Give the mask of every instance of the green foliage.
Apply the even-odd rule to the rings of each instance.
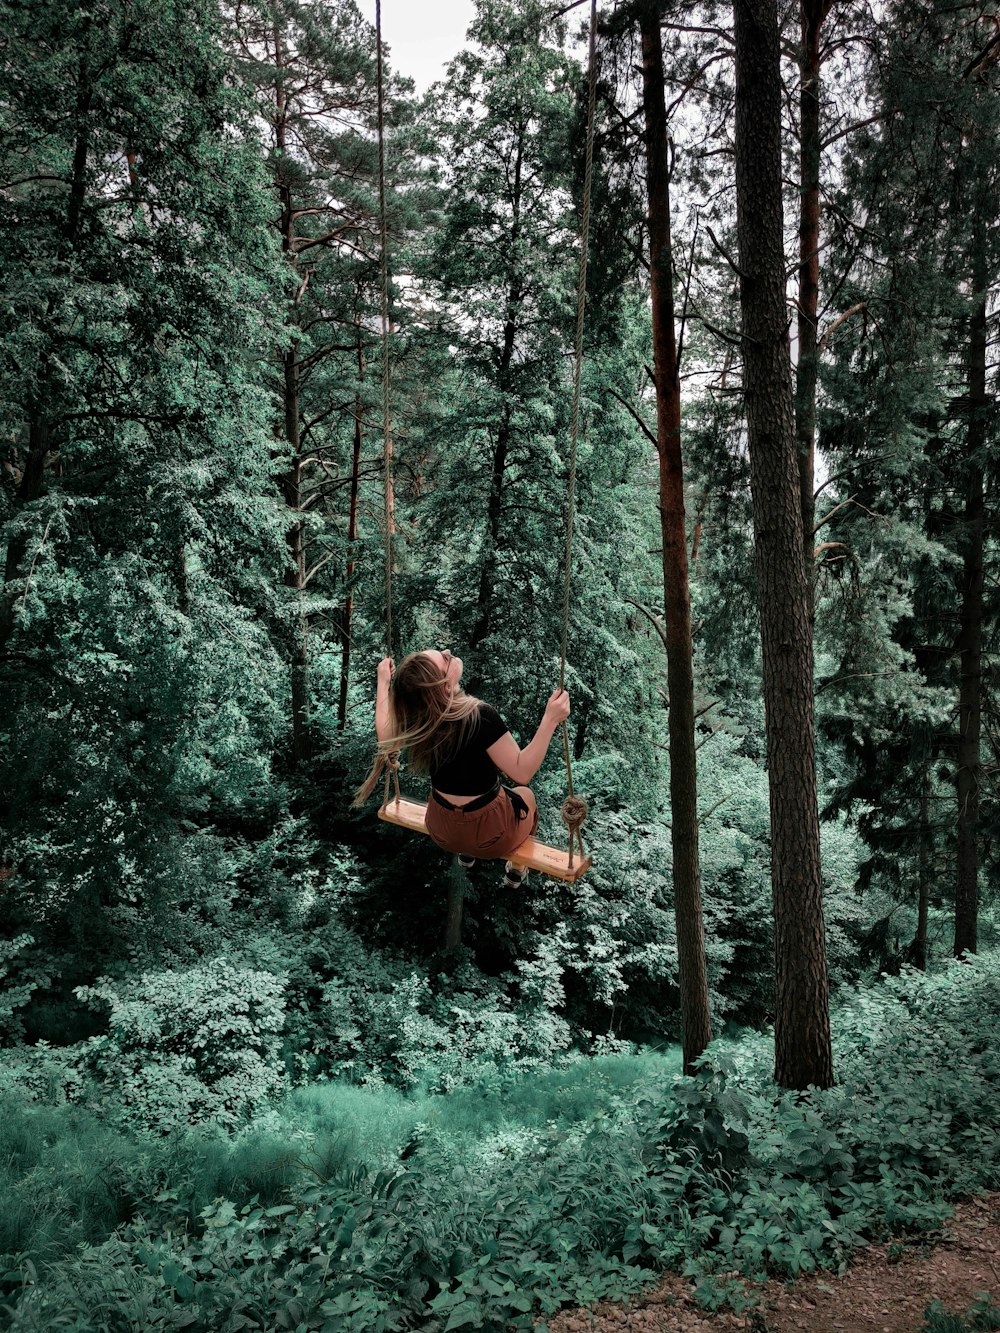
[[[826,802],[824,873],[839,1085],[825,1093],[775,1093],[765,1038],[717,1044],[693,1081],[674,1077],[677,1061],[620,1054],[627,1042],[679,1036],[661,645],[653,628],[661,582],[654,453],[623,401],[648,408],[648,290],[632,254],[642,219],[624,116],[599,106],[594,258],[579,457],[569,659],[577,785],[590,799],[596,868],[582,883],[504,895],[489,869],[466,893],[464,952],[438,953],[448,872],[435,848],[344,812],[369,750],[369,658],[378,655],[381,538],[372,488],[379,476],[372,32],[352,0],[216,6],[213,0],[8,6],[0,154],[0,546],[1,1043],[0,1189],[8,1201],[0,1243],[24,1277],[17,1327],[519,1328],[565,1304],[633,1290],[663,1263],[688,1267],[706,1305],[744,1301],[734,1277],[838,1267],[871,1236],[936,1227],[953,1195],[997,1180],[996,960],[847,993],[872,966],[898,962],[914,884],[949,881],[947,820],[920,828],[954,783],[939,741],[950,727],[964,407],[957,391],[968,299],[969,174],[995,172],[989,71],[961,75],[971,30],[936,0],[919,0],[933,43],[897,4],[873,27],[866,91],[882,114],[855,135],[824,220],[825,296],[866,311],[838,332],[825,366],[820,441],[831,467],[829,548],[816,591]],[[479,0],[470,46],[419,111],[390,78],[388,149],[393,363],[397,467],[396,634],[408,647],[460,639],[473,677],[525,740],[556,677],[579,189],[580,73],[561,25],[538,0]],[[706,325],[732,326],[732,274],[706,246],[704,220],[730,245],[726,192],[711,178],[730,77],[700,45],[668,36],[676,87],[714,99],[701,146],[679,143],[674,178],[678,246],[687,254],[684,376],[697,652],[702,876],[714,1021],[765,1024],[771,1009],[770,844],[746,467],[731,347],[723,364]],[[289,747],[288,658],[311,687],[314,766]],[[346,495],[356,423],[361,445],[360,531],[348,545]],[[564,782],[554,754],[537,784],[550,839]],[[633,80],[636,53],[622,32],[601,88]],[[345,732],[337,716],[344,639],[354,652]],[[912,99],[914,58],[941,97]],[[939,889],[930,907],[932,935],[949,915]]]
[[[30,1255],[36,1264],[72,1253],[79,1244],[100,1244],[117,1227],[139,1215],[193,1225],[201,1209],[220,1196],[244,1200],[255,1196],[268,1203],[302,1176],[301,1141],[288,1133],[275,1134],[258,1124],[252,1134],[232,1138],[216,1131],[177,1131],[168,1137],[140,1137],[121,1129],[84,1104],[48,1106],[27,1102],[23,1090],[0,1092],[0,1188],[5,1205],[0,1211],[0,1255]]]
[[[86,11],[71,3],[8,7],[9,43],[4,54],[4,120],[20,131],[4,136],[1,168],[8,183],[0,203],[2,422],[0,665],[6,702],[0,749],[0,798],[4,813],[4,914],[14,933],[30,932],[43,950],[58,940],[57,980],[67,990],[134,946],[148,945],[213,877],[198,833],[211,818],[252,817],[278,804],[270,769],[277,713],[268,625],[279,613],[273,581],[284,557],[275,504],[267,498],[272,465],[266,403],[254,363],[273,301],[275,260],[260,190],[262,171],[244,100],[221,42],[218,6],[201,0],[130,4],[104,0]]]
[[[475,1160],[483,1171],[504,1170],[512,1158],[541,1150],[554,1125],[564,1132],[660,1069],[673,1071],[677,1065],[648,1057],[578,1059],[564,1068],[505,1078],[502,1087],[486,1078],[446,1096],[407,1097],[391,1089],[353,1088],[342,1083],[315,1084],[297,1091],[282,1105],[279,1117],[259,1116],[236,1137],[183,1129],[168,1136],[135,1138],[83,1106],[51,1108],[28,1104],[22,1095],[4,1097],[0,1131],[3,1194],[9,1205],[0,1215],[0,1251],[11,1265],[16,1254],[38,1263],[71,1254],[79,1241],[97,1245],[116,1227],[139,1214],[160,1231],[199,1227],[198,1216],[222,1196],[241,1208],[256,1202],[276,1206],[285,1190],[295,1195],[307,1183],[342,1175],[366,1160],[378,1170],[395,1169],[401,1157],[429,1135],[448,1148],[449,1161]]]
[[[279,1090],[282,1079],[279,1056],[284,1016],[284,986],[281,978],[219,958],[194,968],[146,974],[119,982],[103,977],[95,986],[78,988],[77,994],[89,1004],[110,1007],[108,1034],[91,1038],[81,1056],[81,1066],[103,1086],[115,1116],[139,1132],[168,1133],[178,1125],[208,1123],[236,1126]]]
[[[237,1197],[204,1205],[189,1225],[176,1190],[165,1190],[158,1206],[102,1244],[56,1263],[44,1280],[23,1261],[24,1283],[12,1317],[14,1329],[58,1327],[69,1311],[89,1329],[92,1311],[115,1309],[113,1329],[166,1327],[179,1318],[202,1330],[236,1328],[239,1321],[330,1331],[429,1327],[524,1328],[562,1306],[636,1291],[663,1265],[685,1267],[708,1305],[746,1303],[733,1272],[752,1277],[844,1267],[852,1250],[875,1237],[938,1228],[956,1194],[1000,1181],[998,1067],[992,1036],[1000,1000],[1000,959],[989,957],[933,977],[909,971],[872,992],[859,992],[834,1015],[841,1085],[825,1091],[775,1095],[765,1042],[753,1039],[709,1051],[696,1078],[651,1079],[613,1095],[615,1079],[605,1061],[590,1105],[573,1098],[559,1117],[512,1130],[495,1119],[526,1104],[515,1086],[499,1103],[490,1084],[451,1095],[429,1116],[435,1098],[418,1102],[402,1149],[406,1100],[384,1090],[315,1088],[295,1094],[303,1170],[281,1203]],[[363,1126],[374,1165],[359,1163],[350,1116]],[[477,1127],[475,1098],[486,1094],[487,1115]],[[580,1092],[581,1065],[562,1085]]]
[[[46,987],[51,979],[51,971],[44,961],[32,956],[31,949],[35,942],[30,934],[22,934],[10,940],[0,939],[0,1046],[19,1041],[24,1036],[23,1017],[15,1012],[28,1004],[36,990]]]
[[[323,925],[312,927],[301,953],[291,963],[288,993],[287,1049],[293,1058],[296,1078],[337,1077],[371,1085],[386,1083],[405,1089],[428,1087],[445,1090],[476,1079],[486,1066],[519,1070],[553,1058],[570,1047],[571,1033],[541,981],[545,966],[541,959],[521,961],[518,977],[488,978],[467,967],[430,977],[417,969],[409,958],[374,952],[332,915]]]
[[[1000,1329],[1000,1308],[995,1304],[991,1295],[987,1291],[979,1294],[971,1306],[963,1314],[949,1313],[941,1300],[934,1300],[925,1310],[925,1321],[920,1333],[968,1333],[972,1331]]]
[[[0,1091],[29,1096],[35,1102],[52,1107],[80,1102],[86,1095],[88,1082],[81,1068],[80,1047],[54,1047],[42,1039],[31,1046],[21,1046],[4,1051],[4,1063],[0,1067]]]
[[[851,810],[870,853],[861,875],[905,903],[922,880],[924,888],[954,877],[954,731],[960,678],[954,628],[973,578],[964,566],[974,527],[966,508],[971,490],[993,486],[997,417],[991,407],[970,402],[973,312],[997,279],[1000,239],[992,203],[980,223],[981,202],[996,198],[996,67],[976,66],[977,35],[946,3],[889,4],[872,31],[862,90],[874,119],[850,139],[830,211],[829,237],[839,305],[861,317],[844,324],[824,371],[826,402],[820,405],[821,436],[835,483],[824,503],[832,520],[822,534],[836,545],[820,566],[818,722],[849,762],[829,793],[831,809]],[[985,750],[994,744],[984,732],[983,778],[978,797],[983,828],[992,827],[995,795]],[[975,619],[987,655],[997,633],[996,607],[987,599]],[[977,675],[976,692],[985,715],[992,711],[990,675]],[[978,849],[987,886],[994,840],[984,835]],[[989,586],[997,547],[987,540],[982,556]],[[990,369],[984,397],[995,401],[995,366]]]

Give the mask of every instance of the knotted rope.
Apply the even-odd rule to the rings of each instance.
[[[563,802],[560,812],[561,818],[568,831],[569,843],[569,868],[573,867],[574,839],[578,842],[581,860],[585,857],[585,850],[581,833],[581,827],[587,816],[588,808],[587,801],[577,795],[568,795]]]
[[[387,805],[389,800],[390,782],[394,785],[395,799],[397,806],[401,799],[398,774],[399,768],[399,755],[396,751],[380,756],[379,765],[384,771],[383,807]]]
[[[575,496],[584,334],[596,91],[596,38],[597,0],[591,0],[588,73],[588,99],[584,179],[581,215],[569,457],[567,480],[567,518],[563,581],[562,629],[559,686],[565,688],[572,567],[572,552],[575,521]],[[581,858],[585,855],[580,829],[587,816],[587,802],[574,793],[567,724],[562,722],[563,752],[567,775],[568,795],[561,808],[561,816],[569,834],[568,863],[572,869],[574,861],[574,839],[578,842]]]

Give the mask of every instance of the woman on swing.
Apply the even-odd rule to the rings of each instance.
[[[356,794],[354,805],[361,805],[373,792],[387,757],[408,748],[412,768],[430,774],[431,794],[426,813],[426,830],[442,850],[458,854],[460,864],[468,871],[478,859],[506,858],[536,830],[538,821],[537,803],[527,784],[539,769],[555,731],[570,715],[570,700],[566,691],[558,688],[549,698],[536,733],[527,746],[520,748],[496,710],[460,689],[463,661],[449,651],[425,650],[407,655],[396,670],[392,658],[384,658],[378,665],[375,722],[379,754],[368,777]],[[506,862],[506,885],[520,886],[527,872]],[[511,789],[500,784],[501,771],[520,785]]]

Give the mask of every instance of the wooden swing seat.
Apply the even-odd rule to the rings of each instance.
[[[574,857],[574,863],[570,867],[568,850],[551,847],[529,836],[517,849],[505,858],[516,866],[535,870],[545,875],[573,884],[582,877],[591,866],[591,857]],[[425,819],[426,803],[402,798],[390,800],[379,809],[378,815],[380,819],[418,833],[427,834]]]

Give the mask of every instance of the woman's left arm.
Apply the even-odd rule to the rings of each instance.
[[[570,697],[564,689],[559,688],[551,695],[536,733],[528,745],[521,749],[509,731],[487,748],[487,753],[498,769],[518,783],[526,784],[530,782],[542,764],[553,736],[560,724],[568,718],[570,711]]]

